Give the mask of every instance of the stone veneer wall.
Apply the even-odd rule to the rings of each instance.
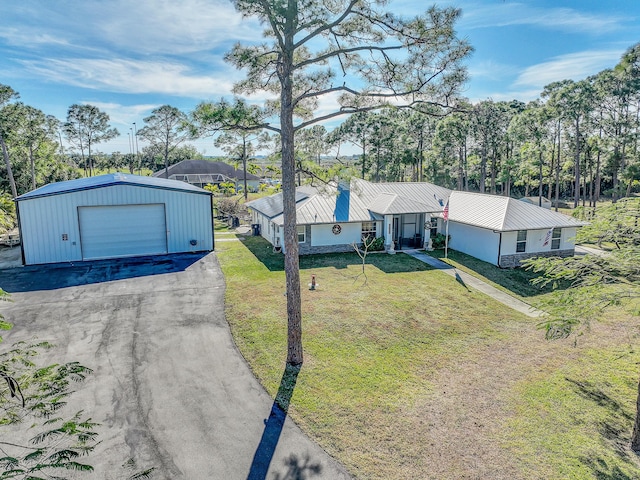
[[[504,255],[500,257],[499,266],[502,268],[512,268],[519,267],[522,260],[535,257],[569,257],[574,255],[575,253],[574,249],[568,249],[564,250],[556,250],[545,252],[525,253],[521,253],[509,255]]]
[[[351,245],[343,245],[345,244],[336,245],[316,246],[312,247],[306,244],[299,244],[299,255],[314,254],[337,253],[351,252],[355,251]]]

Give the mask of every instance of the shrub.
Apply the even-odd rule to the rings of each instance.
[[[445,242],[446,238],[444,234],[440,233],[437,233],[432,239],[432,247],[435,249],[440,249],[445,247]],[[449,241],[451,240],[451,236],[449,234]]]
[[[384,237],[378,237],[373,240],[373,241],[369,246],[368,251],[380,251],[384,250]],[[371,237],[367,236],[368,237],[363,237],[363,243],[367,242],[367,244],[371,241]]]

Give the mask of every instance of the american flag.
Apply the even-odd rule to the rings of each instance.
[[[543,246],[547,246],[551,240],[554,228],[553,227],[549,229],[545,237],[543,242]]]
[[[444,221],[448,221],[449,213],[449,203],[448,200],[444,208],[443,213],[443,217]]]

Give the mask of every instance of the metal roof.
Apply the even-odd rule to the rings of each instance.
[[[396,194],[386,193],[382,193],[375,198],[373,202],[369,206],[369,210],[372,212],[384,215],[393,214],[400,214],[423,213],[433,211],[433,205],[427,205],[420,202]],[[438,205],[440,210],[443,208]]]
[[[359,196],[370,209],[374,204],[376,208],[385,207],[381,203],[383,199],[377,198],[383,194],[390,195],[394,194],[405,200],[398,200],[394,208],[398,208],[398,212],[389,211],[389,214],[394,213],[416,213],[418,210],[410,207],[410,204],[421,204],[419,211],[422,213],[431,212],[441,212],[446,201],[451,191],[452,190],[425,182],[405,182],[373,183],[360,179],[353,179],[351,185],[352,192],[357,192]],[[442,199],[442,204],[438,201]]]
[[[282,192],[276,194],[247,202],[246,206],[261,213],[268,218],[272,218],[282,214],[283,208]],[[316,190],[312,187],[298,187],[296,190],[295,199],[296,203],[306,199],[310,196],[315,194]]]
[[[128,185],[182,191],[201,194],[211,195],[211,193],[201,188],[179,181],[161,178],[141,176],[117,172],[119,173],[106,174],[98,176],[77,179],[66,181],[51,183],[19,196],[14,200],[23,200],[74,192],[117,185]]]
[[[196,174],[220,174],[227,178],[243,179],[243,170],[236,170],[233,166],[223,162],[217,162],[206,160],[184,160],[168,167],[168,172],[169,178],[173,175]],[[153,174],[154,177],[165,177],[165,169],[163,168]],[[247,180],[259,180],[259,176],[247,173]]]
[[[401,183],[373,183],[359,179],[353,179],[349,185],[327,186],[322,188],[300,187],[296,190],[296,218],[298,224],[322,224],[338,222],[356,222],[380,219],[382,215],[417,213],[442,213],[445,202],[449,201],[449,220],[498,231],[526,230],[584,226],[585,223],[559,213],[507,197],[477,193],[453,191],[426,182]],[[265,215],[278,225],[283,224],[282,193],[249,202],[247,205]]]
[[[449,221],[467,224],[497,231],[505,231],[528,230],[583,226],[587,224],[560,213],[508,197],[469,192],[453,191],[449,198]]]
[[[380,215],[389,214],[435,212],[440,212],[443,208],[437,199],[448,197],[450,190],[427,183],[387,183],[377,184],[354,178],[349,185],[328,185],[321,188],[299,187],[296,191],[297,196],[304,191],[308,193],[308,197],[300,199],[296,198],[296,218],[298,224],[322,224],[338,222],[357,222],[381,219]],[[248,206],[262,213],[277,224],[283,224],[281,193],[273,196],[249,202]]]
[[[347,222],[368,221],[373,219],[372,215],[364,205],[357,194],[345,186],[325,188],[308,201],[303,203],[298,207],[296,213],[298,224],[314,224],[342,222]],[[277,219],[282,221],[282,217]]]

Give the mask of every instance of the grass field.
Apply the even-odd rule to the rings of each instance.
[[[291,399],[289,414],[303,429],[359,479],[640,479],[640,461],[628,448],[637,392],[640,355],[636,348],[640,332],[634,320],[621,312],[596,325],[574,345],[571,341],[547,342],[534,321],[474,291],[469,292],[449,276],[405,255],[372,254],[367,257],[366,278],[362,274],[361,260],[354,254],[302,256],[301,267],[305,361]],[[215,246],[227,281],[226,312],[235,340],[257,377],[274,397],[278,390],[286,356],[286,317],[283,260],[261,237],[245,237],[243,241],[224,241]],[[488,269],[481,274],[502,288],[516,290],[520,297],[533,304],[543,294],[513,272],[505,277]],[[319,287],[314,292],[305,287],[314,273]]]

